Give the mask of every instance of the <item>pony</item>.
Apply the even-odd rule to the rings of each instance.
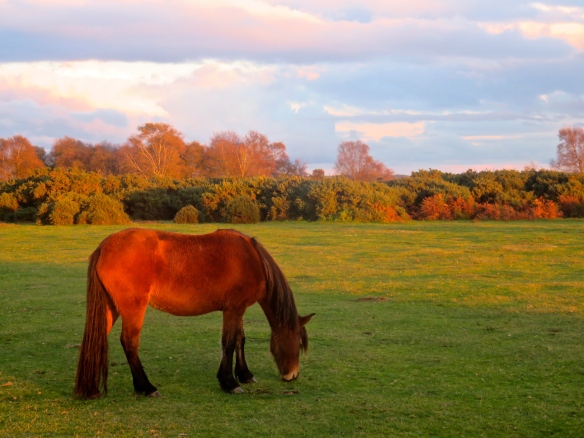
[[[291,289],[284,274],[267,250],[255,239],[233,230],[218,230],[210,234],[192,235],[144,229],[131,228],[113,234],[104,239],[90,257],[87,276],[87,293],[85,329],[79,355],[74,392],[78,398],[91,399],[107,394],[108,360],[108,335],[119,316],[122,320],[121,343],[131,370],[135,392],[151,397],[161,397],[159,391],[148,379],[138,355],[140,335],[147,306],[178,316],[194,316],[222,310],[222,357],[217,375],[221,389],[229,393],[243,393],[239,383],[252,383],[256,381],[245,360],[243,318],[246,308],[258,301],[271,327],[270,349],[282,379],[286,381],[295,380],[299,374],[299,354],[308,349],[308,339],[305,326],[314,314],[299,317]],[[235,352],[235,377],[233,373],[233,358]]]

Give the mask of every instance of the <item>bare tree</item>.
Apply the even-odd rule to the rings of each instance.
[[[335,169],[342,175],[355,181],[367,181],[386,180],[393,179],[393,171],[385,166],[382,162],[375,160],[369,153],[370,149],[368,145],[360,141],[343,141],[339,146],[337,160],[335,164]]]
[[[237,177],[241,178],[253,176],[276,176],[284,169],[289,161],[285,146],[282,142],[270,143],[266,135],[250,130],[243,139],[234,131],[225,131],[214,134],[206,151],[208,170],[209,174],[215,176]]]
[[[580,173],[584,172],[584,128],[579,128],[565,127],[559,130],[559,136],[560,142],[557,147],[557,160],[551,160],[551,166],[556,169],[569,172]]]
[[[124,159],[123,167],[128,171],[147,176],[174,177],[180,178],[184,176],[185,170],[184,161],[181,157],[185,153],[186,147],[181,134],[169,124],[161,123],[147,123],[138,127],[139,133],[129,138],[127,142],[120,151]]]

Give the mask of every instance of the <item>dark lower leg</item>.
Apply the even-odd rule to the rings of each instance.
[[[246,363],[244,351],[245,340],[245,336],[242,335],[237,338],[236,345],[236,357],[235,374],[240,383],[252,383],[256,382]]]
[[[133,384],[135,392],[147,395],[148,396],[157,392],[157,389],[149,381],[139,358],[138,353],[138,348],[135,343],[125,340],[123,336],[121,342],[133,376]]]
[[[223,337],[222,342],[223,355],[217,375],[221,388],[227,392],[234,392],[239,386],[233,375],[233,356],[235,348],[234,342]]]

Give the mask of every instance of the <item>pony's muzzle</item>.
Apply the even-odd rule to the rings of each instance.
[[[287,381],[285,382],[290,382],[298,378],[299,373],[298,369],[287,374],[282,376],[282,380]]]

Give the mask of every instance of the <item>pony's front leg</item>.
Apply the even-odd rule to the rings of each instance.
[[[244,352],[245,338],[243,327],[238,333],[236,344],[236,357],[235,374],[237,378],[240,383],[255,383],[257,382],[247,365]]]
[[[223,311],[223,318],[222,341],[222,349],[223,355],[217,375],[221,388],[225,391],[231,393],[239,393],[243,392],[233,375],[233,357],[236,346],[239,331],[242,324],[242,314],[229,311]]]

